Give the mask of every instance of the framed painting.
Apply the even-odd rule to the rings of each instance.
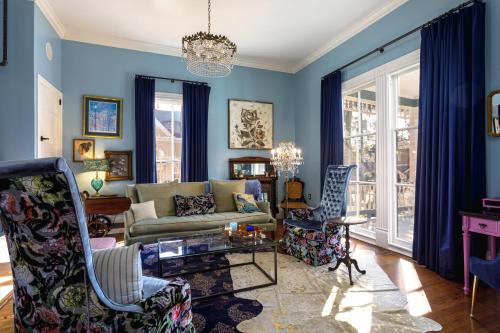
[[[0,66],[6,66],[7,64],[7,12],[8,14],[7,7],[7,1],[9,0],[0,0]]]
[[[82,162],[85,160],[91,160],[95,159],[95,140],[91,139],[73,139],[73,162]]]
[[[228,100],[229,120],[229,149],[273,149],[273,104],[268,102],[251,101],[230,99]]]
[[[122,138],[122,106],[123,102],[122,99],[94,96],[84,96],[83,128],[83,136],[88,137],[111,138]]]
[[[106,172],[105,181],[133,180],[132,169],[132,151],[105,151],[104,154],[109,163],[109,171]]]

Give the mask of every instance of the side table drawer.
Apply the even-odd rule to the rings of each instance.
[[[497,234],[498,223],[497,221],[487,220],[484,219],[471,217],[470,220],[470,226],[469,230],[481,233],[493,234]]]

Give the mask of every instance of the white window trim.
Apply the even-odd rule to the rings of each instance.
[[[377,122],[376,129],[377,165],[376,163],[377,180],[376,191],[377,195],[376,199],[377,215],[375,223],[375,232],[355,228],[351,229],[353,237],[390,249],[403,254],[411,256],[411,249],[409,243],[394,237],[392,228],[397,218],[395,210],[396,204],[395,188],[396,180],[392,171],[395,164],[394,152],[396,145],[393,135],[395,116],[390,112],[395,106],[397,96],[390,96],[393,75],[420,64],[420,48],[342,83],[342,96],[347,95],[374,82],[376,87]]]

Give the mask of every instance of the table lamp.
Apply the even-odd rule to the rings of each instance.
[[[287,218],[288,210],[288,185],[289,175],[294,176],[297,171],[298,173],[298,167],[303,164],[303,159],[301,150],[296,148],[294,143],[285,141],[286,142],[280,142],[277,149],[273,149],[271,152],[271,163],[275,168],[279,177],[279,175],[284,174],[285,176],[285,200],[286,204],[285,215],[284,217]]]
[[[109,161],[106,159],[97,159],[95,160],[85,160],[83,163],[83,172],[91,172],[96,171],[96,176],[91,182],[91,187],[96,191],[95,196],[100,196],[99,191],[103,186],[104,182],[103,179],[99,178],[99,171],[109,171]]]

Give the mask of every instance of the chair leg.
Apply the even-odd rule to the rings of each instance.
[[[478,276],[474,276],[473,284],[472,299],[471,309],[470,316],[471,317],[473,318],[474,316],[474,309],[476,297],[477,288],[479,280],[477,277]]]

